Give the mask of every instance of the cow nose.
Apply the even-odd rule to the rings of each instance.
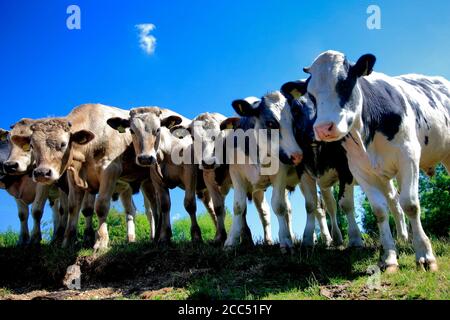
[[[295,153],[291,155],[291,159],[294,164],[295,165],[299,165],[301,162],[303,158],[303,154],[299,153]]]
[[[13,173],[17,172],[18,166],[19,166],[18,162],[10,161],[6,161],[5,163],[4,161],[3,167],[6,173],[12,174]]]
[[[41,179],[48,179],[52,177],[52,170],[47,168],[36,168],[33,172],[33,174],[34,178],[38,181]]]
[[[330,138],[332,138],[336,136],[336,127],[334,123],[332,122],[328,122],[326,123],[325,123],[314,126],[314,130],[317,136],[320,140],[326,140]]]
[[[156,163],[156,158],[153,156],[141,154],[137,158],[138,164],[142,166],[150,166]]]

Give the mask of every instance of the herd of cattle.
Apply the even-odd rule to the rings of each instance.
[[[383,252],[380,263],[390,272],[398,268],[396,249],[388,220],[389,211],[394,215],[398,239],[407,240],[409,235],[404,213],[408,218],[418,265],[431,270],[438,269],[430,242],[421,225],[418,192],[419,169],[432,175],[435,165],[442,163],[450,171],[450,82],[441,77],[430,77],[412,74],[392,77],[372,71],[376,59],[372,54],[362,55],[356,63],[350,63],[341,52],[328,51],[319,55],[310,67],[303,70],[310,76],[305,80],[287,82],[281,88],[260,98],[251,97],[233,101],[232,105],[238,116],[229,118],[217,113],[204,113],[190,120],[170,110],[154,107],[139,107],[128,111],[99,104],[86,104],[76,107],[64,118],[22,119],[12,126],[10,131],[0,129],[0,186],[16,199],[21,226],[19,244],[41,243],[40,221],[47,198],[53,210],[54,230],[53,240],[69,247],[77,237],[77,227],[80,210],[86,219],[84,241],[96,249],[106,249],[109,240],[106,220],[112,199],[120,199],[126,212],[128,242],[135,241],[134,217],[136,210],[131,196],[140,190],[144,197],[151,239],[167,243],[171,238],[169,189],[180,187],[185,191],[184,206],[190,216],[192,241],[201,241],[202,237],[196,218],[196,196],[204,203],[216,226],[215,241],[228,247],[237,245],[242,238],[251,236],[246,221],[247,200],[253,199],[263,225],[265,243],[272,243],[269,206],[264,193],[269,186],[273,187],[271,206],[279,222],[279,243],[283,251],[293,246],[289,192],[299,185],[305,198],[307,218],[302,243],[308,246],[314,245],[315,237],[314,227],[317,218],[321,231],[321,236],[327,245],[341,245],[343,240],[336,218],[337,205],[331,189],[339,184],[339,205],[348,217],[349,246],[363,246],[362,238],[354,216],[354,185],[359,184],[369,200],[377,219]],[[213,132],[225,145],[236,129],[266,129],[270,137],[279,139],[279,169],[272,174],[261,174],[263,163],[238,163],[231,161],[217,161],[218,144],[205,131]],[[192,147],[201,136],[202,159],[185,163],[176,163],[172,157],[174,149],[187,153]],[[233,223],[230,232],[226,234],[224,199],[232,187],[234,191]],[[250,157],[247,148],[236,145],[233,156]],[[34,221],[31,238],[28,229],[29,204]],[[99,220],[98,230],[94,231],[91,220],[95,211]],[[330,215],[331,234],[327,225],[326,212]],[[398,191],[393,181],[397,179]]]

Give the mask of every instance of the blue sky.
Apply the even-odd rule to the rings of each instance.
[[[354,61],[363,53],[374,53],[378,59],[375,69],[390,75],[406,73],[420,73],[450,77],[449,53],[450,49],[450,2],[446,0],[382,1],[377,0],[329,1],[274,0],[218,1],[151,1],[147,0],[109,1],[52,0],[40,1],[13,0],[0,2],[0,40],[2,45],[0,64],[0,127],[7,128],[22,117],[34,118],[66,114],[77,105],[89,102],[98,102],[127,109],[135,106],[154,105],[170,108],[188,117],[207,111],[214,111],[229,115],[233,114],[230,102],[235,99],[252,95],[258,96],[278,88],[286,81],[303,77],[301,68],[308,65],[322,51],[332,49],[344,52]],[[0,195],[0,230],[19,227],[14,201],[1,190]],[[157,40],[155,53],[149,56],[140,47],[136,24],[151,23],[157,27],[151,33]],[[304,201],[297,191],[292,198],[294,210],[294,229],[299,235],[304,231]],[[81,30],[68,30],[66,26],[66,9],[73,3],[81,8]],[[381,30],[369,30],[366,26],[367,8],[371,3],[381,7]],[[172,216],[187,216],[182,205],[182,192],[174,191]],[[262,229],[252,204],[248,217],[256,235],[261,235]],[[273,229],[276,236],[277,222],[273,215]],[[230,193],[226,203],[231,207],[232,197]],[[137,197],[138,206],[142,209],[142,200]],[[46,221],[51,216],[47,208]],[[199,203],[199,212],[204,210]]]

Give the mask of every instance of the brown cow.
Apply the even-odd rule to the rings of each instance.
[[[39,245],[42,239],[41,226],[41,220],[43,213],[46,200],[48,199],[52,208],[54,229],[53,240],[57,241],[59,236],[63,233],[66,225],[67,217],[67,193],[55,186],[42,186],[38,185],[32,180],[31,173],[32,162],[29,148],[17,150],[18,148],[9,142],[8,136],[17,135],[25,135],[29,134],[29,126],[32,120],[24,119],[12,126],[12,132],[0,129],[0,188],[4,189],[15,199],[21,224],[18,245],[27,245],[29,242],[34,245]],[[34,224],[30,240],[28,225],[29,205],[32,205],[32,213]],[[17,155],[18,161],[10,160]]]
[[[50,118],[34,123],[31,127],[32,133],[31,138],[25,139],[18,137],[14,142],[20,146],[30,144],[37,168],[33,169],[33,179],[42,184],[51,184],[58,180],[64,173],[68,171],[69,183],[69,220],[64,237],[63,246],[67,246],[75,241],[77,224],[81,203],[86,191],[92,194],[98,194],[95,203],[95,211],[99,219],[99,228],[96,233],[96,241],[94,246],[96,250],[107,248],[109,241],[106,219],[110,208],[110,202],[119,181],[124,182],[143,183],[148,177],[148,173],[143,173],[142,169],[126,160],[133,158],[132,138],[130,134],[120,134],[105,124],[108,118],[120,116],[126,116],[128,112],[120,109],[99,104],[84,104],[72,110],[70,114],[62,118]],[[153,203],[153,192],[149,192],[149,182],[144,187],[146,198]],[[133,220],[133,214],[128,211],[127,220]]]
[[[188,126],[191,121],[184,117],[170,110],[157,107],[143,107],[130,110],[129,115],[109,118],[108,125],[120,132],[127,132],[125,128],[130,128],[133,138],[133,143],[136,155],[136,163],[141,166],[150,168],[150,174],[158,199],[161,220],[159,241],[164,242],[170,241],[172,233],[170,223],[170,206],[171,206],[169,189],[180,187],[185,190],[184,205],[191,218],[191,231],[192,241],[202,241],[201,232],[196,219],[196,194],[204,204],[210,214],[214,217],[214,211],[210,196],[198,168],[194,163],[192,155],[193,141],[190,135],[180,139],[171,134],[170,128],[179,124]]]

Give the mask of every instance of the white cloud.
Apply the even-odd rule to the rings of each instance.
[[[139,31],[139,40],[140,46],[148,55],[152,55],[154,53],[157,39],[152,35],[149,33],[155,29],[155,25],[153,24],[139,24],[135,26]]]

